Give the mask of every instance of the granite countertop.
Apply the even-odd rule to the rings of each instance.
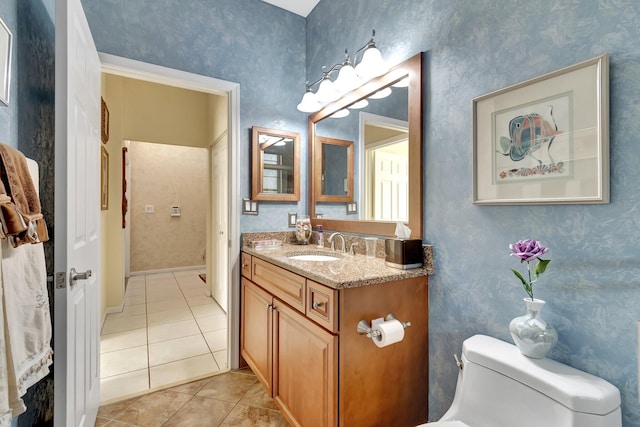
[[[245,245],[241,250],[246,253],[332,288],[339,289],[356,287],[424,276],[432,273],[428,267],[405,270],[396,269],[385,265],[384,258],[369,258],[362,254],[348,255],[311,245],[306,246],[290,244],[285,244],[281,247],[269,248],[252,248]],[[341,259],[334,261],[306,261],[290,259],[289,255],[318,254],[335,256]]]

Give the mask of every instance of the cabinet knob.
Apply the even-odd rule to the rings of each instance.
[[[312,304],[312,308],[315,309],[317,309],[323,306],[325,304],[322,302],[315,302]]]

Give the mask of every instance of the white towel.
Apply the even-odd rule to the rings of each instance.
[[[48,374],[52,359],[52,350],[50,345],[52,331],[47,288],[45,258],[42,244],[27,244],[14,248],[6,239],[2,241],[2,259],[1,263],[4,309],[4,323],[9,394],[9,403],[15,417],[26,410],[21,397],[26,393],[27,389]]]
[[[4,326],[4,311],[3,306],[0,302],[0,427],[10,427],[12,419],[12,411],[9,405],[9,396],[8,377],[6,357],[6,352]],[[2,286],[0,286],[0,301],[2,301]]]

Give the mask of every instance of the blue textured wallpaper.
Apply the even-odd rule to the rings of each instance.
[[[321,66],[340,61],[345,46],[354,51],[368,40],[372,28],[376,29],[378,46],[391,65],[425,51],[425,179],[425,241],[435,246],[436,274],[430,278],[430,395],[424,398],[433,421],[443,414],[453,398],[457,371],[451,354],[459,353],[463,339],[482,332],[509,341],[508,322],[522,313],[524,292],[509,269],[516,266],[508,255],[508,244],[522,238],[536,238],[551,248],[551,264],[537,287],[537,296],[548,301],[543,314],[558,329],[560,342],[548,356],[604,378],[621,388],[624,427],[639,426],[636,326],[640,316],[640,198],[636,160],[640,155],[640,102],[640,4],[635,0],[560,0],[538,1],[510,0],[348,0],[322,0],[307,20],[255,0],[190,0],[83,0],[87,15],[99,51],[241,83],[241,193],[249,196],[250,126],[255,125],[296,130],[306,141],[306,115],[294,110],[306,80],[319,78]],[[611,203],[606,205],[472,206],[472,98],[607,52],[610,56]],[[286,230],[286,212],[306,212],[306,169],[302,169],[302,201],[297,204],[261,203],[258,217],[242,216],[241,231]],[[301,158],[307,159],[304,143]]]
[[[367,39],[371,28],[376,28],[378,47],[394,64],[420,51],[426,52],[425,117],[425,241],[435,246],[436,274],[430,278],[430,383],[429,410],[432,421],[443,414],[453,398],[457,371],[451,354],[460,352],[462,340],[478,332],[510,341],[508,321],[524,312],[522,298],[526,295],[509,269],[518,265],[508,255],[508,244],[522,238],[537,238],[551,248],[551,264],[537,285],[537,296],[548,301],[542,315],[558,328],[560,342],[548,356],[606,379],[621,389],[624,427],[640,426],[638,393],[636,324],[640,317],[640,198],[638,183],[640,80],[640,4],[634,0],[539,1],[489,0],[484,1],[360,0],[323,0],[307,19],[307,76],[314,78],[324,63],[335,60],[345,46],[358,47]],[[472,206],[472,98],[607,52],[610,56],[610,89],[611,203],[606,205],[504,206]]]
[[[188,0],[82,0],[83,5],[98,51],[234,82],[240,83],[240,173],[241,197],[250,198],[251,142],[251,129],[253,125],[299,132],[301,136],[301,159],[307,159],[306,139],[306,115],[297,111],[296,106],[305,89],[305,18],[257,0]],[[260,203],[259,216],[241,216],[240,226],[242,231],[282,230],[287,227],[288,212],[306,213],[307,196],[306,185],[302,184],[300,203]],[[302,168],[301,182],[306,184],[306,168]]]
[[[27,156],[37,161],[40,168],[40,200],[51,238],[44,246],[47,270],[51,275],[53,270],[54,200],[54,88],[55,84],[54,77],[55,32],[52,18],[53,0],[9,0],[0,2],[0,16],[12,32],[13,38],[11,93],[9,106],[0,105],[0,142],[16,147]],[[28,411],[12,420],[12,425],[19,427],[23,426],[44,425],[52,422],[53,412],[53,376],[49,375],[28,389],[24,399]],[[49,285],[50,298],[54,289]]]

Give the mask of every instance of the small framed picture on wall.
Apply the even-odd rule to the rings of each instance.
[[[101,138],[102,142],[106,144],[109,139],[109,111],[106,103],[101,96]]]
[[[0,94],[0,101],[7,106],[9,105],[10,86],[11,80],[11,67],[12,45],[12,34],[1,18],[0,20],[0,77],[1,81]]]
[[[101,210],[108,210],[109,194],[108,195],[109,188],[109,153],[103,145],[101,148],[101,206]]]

